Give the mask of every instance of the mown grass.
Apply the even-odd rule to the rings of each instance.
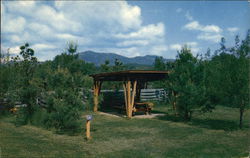
[[[192,122],[183,122],[174,116],[169,114],[163,117],[152,119],[135,119],[128,120],[125,118],[106,116],[98,114],[94,114],[94,119],[91,124],[91,134],[93,138],[89,141],[85,140],[84,131],[77,136],[59,135],[44,129],[28,125],[19,127],[15,127],[12,122],[15,117],[9,117],[1,118],[0,123],[0,138],[1,156],[9,158],[15,157],[19,158],[26,157],[57,157],[63,158],[76,157],[96,157],[100,158],[121,157],[143,158],[168,157],[198,158],[215,157],[221,158],[236,157],[248,157],[250,144],[249,137],[250,111],[247,111],[244,117],[244,128],[241,130],[238,129],[238,113],[237,109],[218,107],[213,113],[207,113],[203,115],[194,115]],[[155,111],[168,111],[166,106],[155,107]],[[83,129],[85,123],[83,117]]]

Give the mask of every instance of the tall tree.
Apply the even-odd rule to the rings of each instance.
[[[15,93],[19,96],[19,100],[21,103],[26,105],[26,107],[21,111],[24,113],[20,113],[19,117],[22,122],[20,123],[25,124],[29,122],[30,122],[33,115],[36,104],[36,101],[38,93],[38,89],[32,84],[32,80],[34,75],[37,64],[37,59],[34,55],[34,50],[30,48],[28,43],[26,43],[26,44],[20,47],[20,53],[21,57],[18,56],[14,58],[15,65],[18,73],[17,76],[18,76],[17,81],[15,85],[14,93]]]
[[[250,59],[249,57],[250,53],[250,29],[245,39],[240,43],[239,37],[237,36],[236,35],[235,41],[235,45],[234,47],[230,49],[230,51],[235,57],[233,61],[232,62],[234,63],[234,67],[235,68],[231,69],[232,76],[231,82],[232,80],[232,87],[228,89],[232,91],[231,100],[234,107],[240,108],[239,109],[240,114],[239,117],[239,127],[242,128],[243,124],[243,118],[244,112],[246,108],[249,108],[249,95],[250,97],[249,89],[249,85],[250,81],[249,77],[249,73],[250,63],[249,65]]]
[[[242,128],[243,122],[243,116],[245,109],[249,107],[249,64],[250,58],[249,60],[250,40],[250,30],[246,37],[243,41],[240,41],[239,36],[235,36],[235,45],[232,47],[225,47],[225,38],[222,38],[221,43],[221,48],[216,51],[218,53],[213,56],[211,61],[211,65],[213,69],[213,72],[210,79],[213,83],[211,84],[210,93],[213,97],[212,96],[212,101],[214,104],[218,104],[226,106],[234,107],[239,109],[239,127]]]
[[[204,72],[203,74],[204,69],[201,65],[199,60],[195,57],[192,54],[190,49],[185,46],[184,46],[178,54],[178,55],[171,73],[170,72],[169,79],[169,89],[173,92],[169,94],[176,100],[176,107],[179,115],[185,119],[187,121],[191,119],[192,115],[192,113],[196,110],[202,110],[207,107],[208,102],[206,102],[207,98],[206,90],[204,84],[203,80],[204,78]]]

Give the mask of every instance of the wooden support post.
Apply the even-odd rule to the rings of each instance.
[[[102,82],[100,81],[96,81],[95,79],[94,84],[93,92],[94,94],[94,99],[93,97],[94,101],[94,112],[97,112],[98,110],[98,106],[99,102],[98,101],[98,97],[100,93],[101,87]]]
[[[134,101],[136,93],[136,89],[137,81],[132,82],[132,96],[131,93],[131,82],[129,79],[126,83],[125,81],[123,85],[124,90],[124,94],[126,109],[126,113],[128,118],[131,118],[132,116],[133,109],[134,105]]]
[[[136,91],[137,81],[134,81],[133,84],[132,99],[131,102],[132,102],[132,106],[134,106],[134,101],[136,93]]]
[[[131,81],[129,81],[131,80],[127,81],[127,108],[128,106],[127,114],[128,118],[131,118],[132,116],[131,101]]]

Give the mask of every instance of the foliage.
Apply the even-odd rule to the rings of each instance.
[[[75,54],[77,46],[70,44],[67,52],[60,55],[55,58],[51,65],[54,70],[51,74],[49,74],[47,79],[48,83],[48,89],[46,92],[45,99],[47,104],[46,109],[47,113],[47,117],[44,121],[45,125],[49,128],[53,127],[59,132],[74,133],[80,130],[80,123],[79,121],[80,117],[80,113],[83,109],[83,92],[87,93],[88,88],[90,88],[90,82],[88,78],[84,74],[88,73],[86,70],[85,63],[79,60]],[[83,68],[78,69],[79,66]]]
[[[5,99],[9,99],[9,104],[20,104],[24,107],[18,109],[16,123],[16,125],[21,125],[29,123],[40,126],[55,129],[59,132],[73,133],[79,131],[80,127],[79,121],[80,117],[80,112],[84,109],[91,109],[90,101],[91,97],[89,89],[92,87],[92,79],[87,75],[95,71],[93,64],[86,63],[78,58],[77,53],[76,55],[77,46],[72,43],[71,42],[65,52],[55,57],[54,61],[48,61],[38,64],[37,60],[34,56],[34,51],[26,44],[20,47],[21,51],[20,56],[13,57],[14,64],[12,64],[1,66],[1,73],[6,74],[5,78],[1,79],[1,83],[7,83],[2,87],[0,89]]]
[[[9,97],[14,98],[13,95],[18,97],[14,100],[12,102],[18,101],[19,102],[24,106],[18,115],[18,119],[17,122],[22,122],[22,124],[26,124],[31,121],[33,113],[34,113],[34,108],[36,105],[36,99],[38,95],[39,91],[38,87],[32,83],[32,81],[37,65],[37,59],[34,55],[34,50],[30,48],[28,43],[24,44],[26,45],[20,46],[20,53],[21,57],[17,56],[18,57],[13,58],[15,66],[15,71],[16,73],[14,81],[14,86],[16,87],[11,87],[9,90],[8,95],[12,95]]]
[[[123,64],[119,59],[115,59],[114,65],[110,65],[110,61],[108,60],[106,60],[104,64],[101,64],[100,68],[100,72],[111,72],[120,71],[128,69],[128,67],[124,65]],[[113,89],[117,90],[122,88],[122,84],[117,82],[105,82],[102,84],[102,88],[105,89]]]
[[[154,65],[154,69],[157,70],[165,70],[166,69],[166,65],[164,61],[163,57],[156,57],[155,60]]]
[[[207,106],[208,102],[207,101],[207,96],[203,81],[204,79],[203,67],[201,65],[201,61],[198,60],[197,57],[193,57],[191,50],[184,46],[180,52],[178,52],[178,55],[174,65],[174,69],[172,71],[169,76],[169,83],[168,85],[170,90],[172,90],[172,93],[170,93],[171,97],[175,99],[176,107],[176,109],[181,117],[182,117],[186,120],[190,120],[193,112],[195,111],[193,110],[204,110],[211,106]]]
[[[24,105],[18,110],[16,124],[18,125],[30,123],[36,125],[46,126],[48,128],[54,128],[58,131],[70,131],[77,132],[80,128],[79,122],[81,111],[92,109],[92,95],[91,91],[93,83],[92,78],[88,75],[101,72],[107,72],[127,70],[140,67],[136,65],[125,65],[116,58],[114,65],[110,65],[110,61],[106,61],[100,67],[96,67],[92,64],[79,59],[77,53],[78,46],[70,41],[62,54],[56,56],[52,61],[38,62],[34,54],[34,50],[30,48],[28,42],[20,47],[20,55],[14,57],[9,62],[9,55],[4,55],[1,51],[1,58],[5,58],[0,62],[0,105],[7,104],[8,110],[17,104]],[[239,110],[239,127],[242,127],[244,115],[245,111],[249,108],[249,67],[250,57],[249,53],[250,47],[250,30],[245,39],[241,41],[238,35],[235,39],[235,45],[231,47],[227,47],[225,38],[222,38],[219,49],[212,54],[210,48],[205,54],[205,56],[193,56],[191,51],[185,45],[179,53],[175,61],[166,63],[162,57],[155,58],[153,70],[166,70],[170,72],[168,78],[162,81],[156,82],[152,84],[154,88],[166,88],[169,100],[177,114],[186,120],[190,120],[194,111],[205,112],[211,111],[217,105],[229,106]],[[103,89],[122,89],[121,83],[112,82],[105,82],[102,86]]]
[[[239,125],[240,129],[242,126],[242,120],[245,109],[249,107],[249,64],[250,58],[249,60],[250,46],[250,32],[249,30],[245,40],[240,41],[238,36],[236,36],[235,41],[235,46],[227,48],[225,45],[225,39],[222,39],[221,44],[221,48],[217,51],[218,55],[215,55],[212,59],[211,63],[214,65],[213,68],[216,72],[213,73],[215,74],[211,80],[214,82],[213,89],[210,93],[218,98],[214,100],[221,105],[234,107],[239,109],[240,114]]]

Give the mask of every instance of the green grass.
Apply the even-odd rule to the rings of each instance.
[[[135,119],[128,120],[125,118],[119,118],[108,116],[94,114],[94,119],[91,124],[91,134],[93,138],[89,141],[85,140],[84,131],[77,136],[59,135],[44,129],[28,125],[19,127],[15,127],[13,123],[14,117],[5,117],[0,119],[0,140],[1,154],[2,158],[10,158],[15,157],[19,158],[26,157],[50,157],[52,158],[88,157],[108,158],[113,157],[151,158],[159,157],[196,158],[216,157],[214,158],[247,157],[249,153],[249,137],[250,111],[247,111],[244,117],[244,128],[241,130],[238,129],[238,113],[237,109],[218,107],[213,113],[207,113],[203,115],[194,115],[194,119],[190,122],[186,123],[171,115],[166,116],[153,119]],[[167,108],[163,106],[155,107],[155,111],[167,111]],[[83,119],[83,129],[85,123]]]

